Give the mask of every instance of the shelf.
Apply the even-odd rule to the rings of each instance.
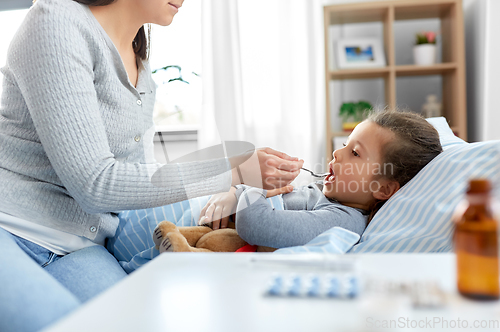
[[[396,76],[410,76],[437,75],[444,74],[451,71],[455,70],[458,66],[454,63],[442,63],[429,66],[405,65],[400,65],[395,67]]]
[[[395,4],[394,1],[381,1],[368,4],[369,8],[367,8],[367,4],[363,3],[359,3],[335,5],[325,6],[325,11],[329,11],[329,20],[330,24],[345,24],[384,21],[384,19],[391,7],[394,7],[394,20],[410,20],[415,19],[438,18],[445,17],[457,2],[456,0],[409,0],[411,1],[400,2]]]
[[[371,93],[376,90],[378,104],[383,96],[384,104],[389,108],[396,108],[404,103],[404,98],[397,95],[405,86],[411,88],[411,102],[416,104],[422,99],[421,103],[426,102],[419,94],[427,94],[427,90],[436,90],[440,87],[443,116],[448,120],[453,131],[463,139],[467,141],[467,124],[464,39],[463,8],[462,0],[388,0],[348,3],[324,6],[326,119],[326,160],[330,161],[333,149],[332,138],[350,134],[339,131],[338,118],[332,121],[343,99],[352,99],[354,95],[364,98],[362,95]],[[441,63],[429,66],[403,65],[396,65],[395,55],[397,28],[396,23],[413,24],[412,19],[436,19],[440,20],[441,50]],[[360,31],[365,31],[366,35],[373,36],[365,30],[370,24],[360,25],[352,23],[376,22],[383,27],[381,33],[374,33],[383,43],[387,66],[372,68],[368,67],[331,70],[335,61],[335,54],[332,45],[333,39],[360,36]],[[428,79],[435,83],[419,87],[417,83]],[[336,29],[345,28],[343,36],[339,34]],[[422,29],[426,29],[426,23],[418,22]],[[411,41],[405,46],[411,51]],[[379,91],[383,82],[383,92]],[[349,89],[342,90],[345,85]],[[438,88],[434,87],[437,80]],[[340,84],[330,84],[335,81]],[[357,91],[356,86],[361,88]],[[345,80],[345,84],[340,81]]]
[[[330,72],[330,78],[335,80],[348,79],[378,78],[385,77],[394,69],[396,76],[415,76],[438,75],[444,74],[456,70],[457,66],[456,63],[441,63],[429,66],[405,65],[400,65],[393,67],[366,68],[335,70]]]
[[[345,79],[354,79],[375,78],[379,78],[387,76],[390,72],[390,67],[380,67],[378,68],[369,68],[349,69],[345,69],[341,70],[331,71],[330,74],[331,79],[338,79],[336,80]]]
[[[331,138],[338,137],[349,136],[352,132],[352,130],[348,131],[336,131],[331,133]]]
[[[439,18],[444,17],[456,2],[455,0],[443,1],[429,0],[425,1],[421,0],[417,0],[404,3],[402,3],[395,8],[395,20],[409,20],[416,19],[435,18]]]
[[[366,9],[364,6],[359,6],[359,4],[347,4],[343,5],[334,5],[335,11],[331,11],[329,14],[330,15],[329,19],[331,24],[342,24],[361,23],[383,21],[385,16],[387,15],[388,9],[386,5],[377,6],[375,3],[375,8]],[[324,8],[328,12],[328,6]]]

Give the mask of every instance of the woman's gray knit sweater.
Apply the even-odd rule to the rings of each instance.
[[[6,66],[2,70],[3,76],[3,91],[0,103],[0,211],[36,223],[97,241],[113,235],[118,223],[116,211],[154,207],[194,197],[228,190],[231,182],[228,163],[225,158],[195,163],[162,165],[154,161],[152,113],[155,99],[155,84],[151,77],[149,65],[146,61],[139,63],[139,78],[136,88],[131,84],[119,53],[88,7],[71,0],[37,0],[10,45]],[[152,185],[151,176],[161,167],[161,184]]]

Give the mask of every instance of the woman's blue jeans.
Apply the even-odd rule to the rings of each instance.
[[[98,245],[82,249],[65,256],[58,256],[46,249],[31,242],[18,237],[6,231],[0,227],[0,331],[37,331],[49,325],[78,307],[78,306],[124,278],[126,274],[113,256],[103,247]]]

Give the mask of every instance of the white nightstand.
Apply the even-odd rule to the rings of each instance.
[[[500,305],[499,301],[487,303],[472,302],[459,296],[455,288],[455,254],[378,254],[327,256],[331,262],[340,259],[354,260],[358,268],[357,272],[361,280],[380,279],[399,281],[412,281],[433,280],[440,284],[448,298],[447,305],[438,309],[414,309],[403,296],[368,296],[361,291],[360,297],[352,300],[293,298],[272,298],[262,295],[272,275],[308,271],[312,272],[323,267],[304,267],[313,257],[267,254],[210,253],[175,253],[163,254],[111,289],[47,330],[52,332],[81,331],[247,331],[255,332],[259,331],[368,331],[383,324],[397,324],[393,329],[378,329],[384,331],[440,331],[445,321],[449,324],[467,324],[470,331],[494,331],[499,329],[471,328],[475,321],[484,324],[500,320]],[[297,261],[293,264],[278,261],[291,258]],[[259,262],[253,260],[258,256]],[[446,331],[455,330],[450,327]]]

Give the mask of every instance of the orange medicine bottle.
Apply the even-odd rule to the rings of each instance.
[[[457,262],[457,281],[458,291],[463,295],[472,299],[485,300],[494,300],[499,299],[499,275],[498,223],[493,214],[490,194],[491,186],[489,180],[479,179],[470,181],[465,201],[457,210],[455,217],[454,244]]]

